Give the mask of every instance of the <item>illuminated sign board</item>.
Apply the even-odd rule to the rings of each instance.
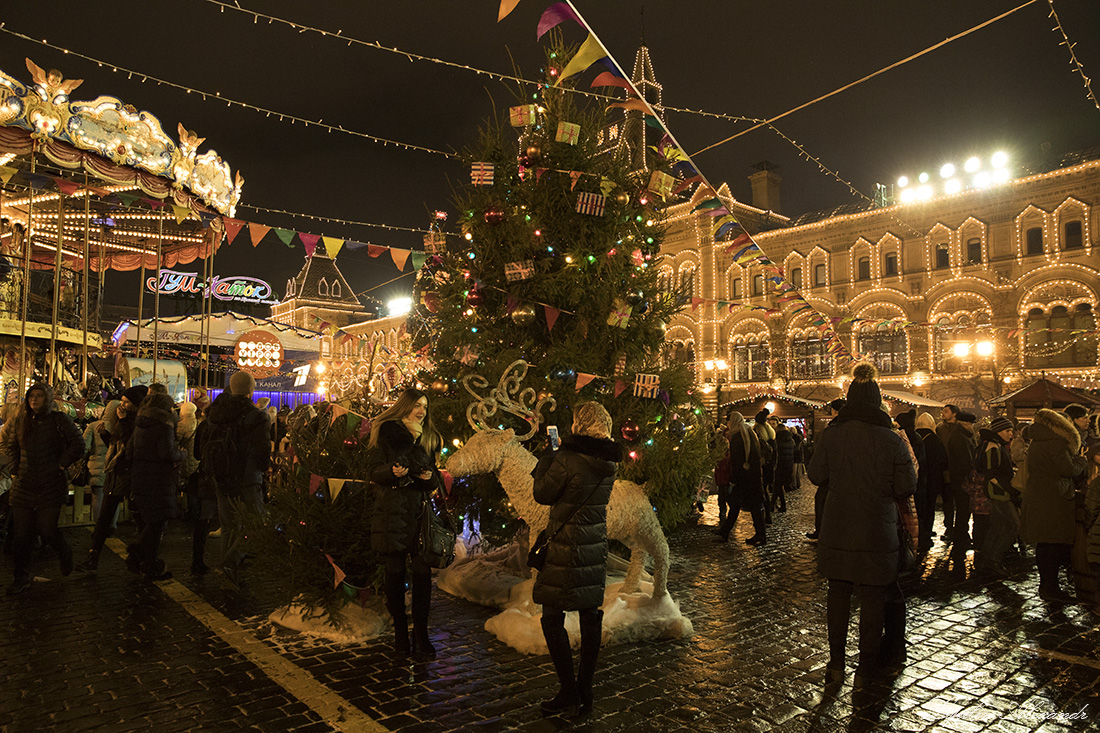
[[[149,277],[146,282],[146,286],[150,291],[159,292],[163,295],[201,295],[206,298],[213,296],[218,300],[270,305],[276,303],[272,287],[266,282],[259,279],[245,276],[234,276],[228,277],[214,276],[209,283],[203,283],[198,277],[198,273],[192,273],[161,269],[159,283],[156,276]]]

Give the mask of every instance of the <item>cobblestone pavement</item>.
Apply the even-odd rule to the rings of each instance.
[[[900,677],[887,683],[852,687],[856,627],[853,622],[848,677],[842,688],[825,695],[825,584],[815,571],[814,546],[802,534],[812,527],[812,487],[792,493],[789,513],[777,514],[765,548],[748,548],[749,518],[744,515],[727,545],[715,541],[716,507],[712,499],[704,514],[669,537],[674,560],[668,587],[694,625],[694,637],[614,646],[601,653],[594,713],[580,722],[541,718],[537,703],[551,695],[556,681],[548,658],[523,655],[500,644],[482,626],[495,611],[435,593],[432,632],[440,656],[432,662],[398,661],[388,649],[388,639],[360,645],[316,641],[272,625],[266,617],[280,602],[273,585],[259,583],[240,594],[215,576],[189,577],[189,530],[181,523],[165,537],[165,554],[178,578],[154,586],[128,574],[118,553],[105,552],[97,575],[60,578],[55,559],[40,557],[34,569],[44,579],[22,596],[0,599],[2,682],[0,689],[0,730],[125,730],[400,731],[406,733],[437,731],[725,731],[729,730],[1080,731],[1100,728],[1100,662],[1097,620],[1084,606],[1055,607],[1038,600],[1034,565],[1018,559],[1012,578],[992,583],[970,578],[969,562],[952,562],[941,544],[928,556],[921,580],[908,583],[909,665]],[[67,531],[78,554],[89,545],[87,529]],[[10,556],[0,577],[10,582]],[[134,529],[125,525],[118,534],[125,541]]]

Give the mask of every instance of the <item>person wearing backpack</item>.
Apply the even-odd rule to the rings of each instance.
[[[73,552],[58,527],[61,509],[67,497],[68,483],[64,470],[83,456],[83,441],[80,431],[69,416],[54,409],[54,396],[52,387],[36,382],[27,391],[23,408],[16,419],[5,425],[0,447],[14,462],[12,487],[10,491],[10,510],[13,521],[14,580],[7,590],[8,596],[23,593],[32,586],[31,564],[35,537],[39,536],[56,551],[60,559],[61,575],[66,576],[73,571]]]
[[[1003,578],[1010,574],[1003,564],[1006,553],[1016,540],[1019,530],[1019,516],[1014,502],[1020,494],[1012,485],[1014,471],[1009,446],[1015,432],[1012,422],[1007,417],[995,417],[987,428],[980,430],[981,444],[976,460],[984,481],[986,494],[989,499],[989,518],[983,541],[975,555],[975,570]]]
[[[270,423],[267,412],[257,408],[252,401],[255,381],[251,374],[241,371],[230,376],[229,390],[219,395],[210,406],[202,431],[196,435],[195,447],[201,458],[199,467],[201,479],[215,491],[222,530],[223,557],[220,568],[227,580],[237,588],[241,588],[240,569],[246,556],[242,545],[243,535],[242,524],[233,513],[242,512],[259,516],[263,511],[263,480],[271,458]]]

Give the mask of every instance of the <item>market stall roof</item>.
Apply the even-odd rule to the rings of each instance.
[[[737,400],[722,403],[721,407],[726,407],[754,402],[761,400],[777,400],[794,403],[812,409],[821,409],[827,406],[826,402],[817,401],[788,394],[766,393],[760,393],[755,395],[751,395]]]
[[[278,337],[285,351],[317,352],[320,348],[322,336],[320,332],[299,328],[258,317],[229,312],[210,314],[208,327],[209,343],[214,346],[233,347],[242,333],[254,330],[268,331]],[[154,336],[153,325],[157,323],[157,340],[161,343],[200,345],[203,341],[203,315],[191,315],[157,319],[140,319],[141,341],[151,342]],[[122,321],[112,337],[115,343],[137,338],[139,320]]]
[[[1007,405],[1011,404],[1020,407],[1044,407],[1048,405],[1056,407],[1062,407],[1074,403],[1089,405],[1100,405],[1100,400],[1086,393],[1064,387],[1057,383],[1045,378],[1041,378],[1008,394],[993,399],[988,402],[992,406]]]
[[[946,404],[929,398],[903,391],[887,390],[880,390],[882,397],[894,401],[921,407],[935,407],[942,408]]]

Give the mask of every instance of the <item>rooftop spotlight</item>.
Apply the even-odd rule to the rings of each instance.
[[[953,178],[945,182],[944,187],[945,194],[954,194],[960,192],[962,187],[962,184],[960,180]]]
[[[897,185],[901,188],[906,188],[909,184],[909,180],[907,176],[902,176],[897,179]]]
[[[993,182],[989,172],[982,171],[975,175],[973,181],[973,185],[978,188],[984,188],[989,186]]]
[[[918,179],[920,183],[927,183],[929,179],[929,175],[926,171],[919,174]]]
[[[949,179],[953,177],[955,173],[955,169],[954,164],[948,163],[941,166],[940,173],[941,177],[945,179]]]
[[[994,168],[1000,169],[1005,167],[1008,161],[1008,157],[1006,153],[1002,151],[999,151],[993,155],[991,159],[991,163]]]
[[[981,165],[979,158],[975,157],[970,157],[966,162],[964,166],[965,171],[971,173],[978,171]]]

